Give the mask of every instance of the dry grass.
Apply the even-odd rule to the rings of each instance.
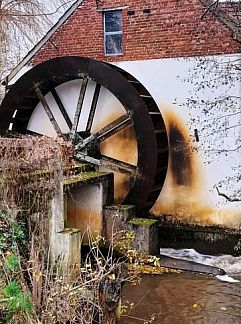
[[[54,192],[61,184],[64,169],[71,174],[71,168],[73,153],[72,146],[60,139],[29,137],[22,138],[0,138],[0,221],[1,225],[0,236],[0,262],[2,266],[0,272],[0,321],[19,324],[51,323],[92,323],[95,318],[97,323],[115,323],[115,311],[119,301],[122,279],[122,263],[113,259],[113,250],[111,249],[104,255],[100,247],[100,240],[94,240],[89,233],[91,247],[82,264],[80,272],[70,268],[68,272],[61,269],[61,261],[51,265],[48,241],[49,217],[49,202]]]

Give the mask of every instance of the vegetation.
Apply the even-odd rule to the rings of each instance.
[[[215,185],[214,189],[218,195],[224,198],[223,202],[227,201],[236,203],[241,200],[241,190],[238,186],[240,179],[240,165],[237,159],[237,154],[240,150],[240,138],[238,130],[240,126],[240,97],[238,89],[240,82],[240,74],[241,64],[240,55],[227,55],[222,57],[204,56],[195,58],[195,63],[193,67],[190,71],[190,77],[184,81],[192,84],[195,95],[188,98],[184,104],[190,107],[198,109],[198,115],[191,121],[197,126],[195,138],[201,141],[197,145],[200,153],[206,163],[210,164],[218,160],[221,154],[224,162],[226,156],[234,161],[232,168],[227,176]],[[198,0],[204,9],[200,17],[208,26],[210,17],[214,18],[230,31],[233,38],[237,45],[241,45],[241,31],[240,27],[241,17],[241,1],[226,0],[228,1],[218,0],[214,1],[208,0]],[[222,203],[222,198],[219,202]]]
[[[74,168],[72,146],[61,139],[52,139],[45,137],[38,138],[29,136],[17,138],[0,138],[0,163],[1,167],[0,180],[0,284],[0,323],[26,324],[43,323],[85,323],[100,322],[113,323],[116,316],[115,310],[118,309],[122,282],[126,280],[126,276],[123,276],[123,262],[113,257],[113,248],[109,249],[107,253],[102,252],[101,245],[103,240],[100,236],[94,240],[90,232],[89,237],[91,245],[90,249],[83,259],[81,265],[74,266],[66,270],[61,265],[60,259],[53,264],[50,259],[49,232],[49,203],[54,194],[60,187],[64,177],[68,178]]]
[[[61,185],[65,177],[69,177],[74,167],[72,146],[61,139],[52,139],[45,137],[38,138],[29,136],[16,138],[0,138],[0,163],[1,167],[0,180],[0,291],[0,322],[18,324],[83,323],[114,323],[116,314],[120,315],[120,297],[122,283],[127,280],[139,281],[138,274],[144,272],[145,265],[149,266],[149,273],[155,273],[150,270],[158,267],[159,273],[163,273],[164,269],[160,267],[160,261],[157,257],[145,256],[133,249],[132,244],[134,232],[124,232],[118,233],[112,247],[104,253],[102,247],[104,238],[98,237],[94,240],[89,232],[90,248],[83,258],[81,265],[73,266],[67,270],[62,268],[60,260],[53,264],[50,259],[49,234],[49,202]],[[122,258],[114,256],[114,249],[117,249],[128,258],[130,274],[128,274]]]
[[[202,15],[201,19],[206,19],[210,13],[219,21],[227,27],[232,33],[234,37],[234,39],[241,43],[241,32],[240,28],[241,16],[240,17],[241,1],[239,0],[214,0],[216,1],[210,0],[199,0],[199,1],[205,9]]]

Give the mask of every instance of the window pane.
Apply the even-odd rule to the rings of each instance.
[[[105,44],[106,54],[121,54],[122,52],[122,34],[116,34],[114,35],[106,35]]]
[[[112,32],[121,31],[122,29],[122,18],[121,11],[107,11],[109,12],[105,12],[105,32]]]

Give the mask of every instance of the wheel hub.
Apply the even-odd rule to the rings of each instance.
[[[77,133],[77,138],[75,139],[73,144],[74,144],[77,154],[82,154],[86,156],[88,158],[100,159],[101,155],[100,148],[100,144],[99,144],[97,139],[95,136],[91,136],[91,133],[86,131],[82,131]],[[90,137],[92,141],[88,141],[87,144],[84,144],[83,140],[89,140]],[[82,161],[86,159],[82,158]]]

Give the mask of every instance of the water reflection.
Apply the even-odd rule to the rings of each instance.
[[[190,273],[183,273],[179,274],[164,274],[160,276],[144,276],[140,286],[131,286],[128,284],[124,287],[123,296],[123,303],[129,302],[133,302],[135,306],[130,313],[122,318],[121,323],[125,324],[144,323],[144,319],[150,319],[151,314],[155,314],[155,320],[151,323],[176,324],[211,324],[215,323],[222,324],[241,324],[241,283],[232,283],[222,282],[210,276],[204,275],[194,275]]]

